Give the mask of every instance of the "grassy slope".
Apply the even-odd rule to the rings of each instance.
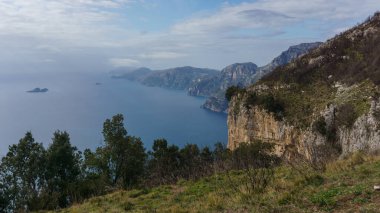
[[[60,212],[123,212],[127,211],[136,212],[331,212],[380,212],[380,191],[374,191],[373,186],[380,183],[380,158],[371,158],[362,163],[358,164],[358,160],[347,160],[329,165],[327,171],[318,176],[311,171],[306,172],[308,179],[303,175],[288,167],[281,167],[276,170],[276,179],[270,188],[263,194],[248,197],[234,191],[230,186],[230,182],[226,176],[215,176],[196,181],[183,181],[173,185],[157,187],[149,190],[142,190],[120,191],[107,195],[90,199],[82,204],[75,205],[68,209],[63,210]],[[236,179],[240,178],[238,172],[230,176]],[[353,161],[356,165],[352,166]]]

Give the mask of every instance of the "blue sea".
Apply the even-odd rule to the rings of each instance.
[[[51,140],[54,131],[58,130],[67,131],[70,135],[71,143],[81,150],[87,148],[94,149],[103,144],[102,127],[104,120],[118,113],[122,113],[125,118],[125,124],[128,134],[140,137],[148,150],[150,149],[154,139],[161,138],[166,138],[169,143],[175,144],[181,147],[187,143],[195,143],[201,147],[210,146],[219,141],[225,143],[227,142],[227,132],[226,115],[210,112],[199,107],[205,100],[201,98],[188,96],[185,91],[179,91],[153,87],[148,87],[122,79],[113,79],[107,74],[50,73],[30,74],[1,74],[0,79],[0,157],[6,153],[9,145],[16,143],[28,131],[32,132],[36,141],[41,142],[47,147]],[[50,89],[45,93],[27,93],[27,91],[37,87]]]

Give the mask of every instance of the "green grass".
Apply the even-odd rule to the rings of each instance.
[[[360,156],[354,156],[348,159],[336,162],[327,166],[326,172],[320,173],[310,170],[303,175],[288,166],[282,166],[276,169],[274,183],[262,194],[243,195],[232,188],[231,183],[227,175],[216,175],[196,181],[180,181],[175,185],[162,186],[150,189],[123,191],[119,191],[103,196],[92,198],[81,204],[75,204],[70,208],[57,211],[62,213],[101,212],[218,212],[380,212],[380,192],[373,191],[373,185],[380,184],[380,158],[364,158]],[[240,184],[241,172],[235,172],[230,175],[234,184]]]

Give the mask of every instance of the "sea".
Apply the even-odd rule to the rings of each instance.
[[[145,86],[138,83],[122,79],[114,79],[107,73],[34,73],[0,74],[0,156],[4,156],[8,150],[9,145],[17,143],[24,136],[27,131],[31,131],[36,141],[42,143],[48,148],[55,130],[66,131],[70,134],[71,143],[80,150],[88,148],[93,150],[104,144],[102,133],[103,122],[114,115],[120,113],[124,115],[124,123],[129,135],[141,138],[147,150],[151,149],[154,139],[165,138],[169,143],[182,147],[188,143],[193,143],[201,147],[207,146],[211,147],[217,142],[227,143],[227,115],[211,112],[201,108],[204,98],[188,96],[185,91],[174,90]],[[42,93],[31,93],[25,92],[37,88],[48,88],[48,92]]]

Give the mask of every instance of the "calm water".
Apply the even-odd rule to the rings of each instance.
[[[16,143],[27,131],[31,131],[37,141],[42,142],[46,145],[50,143],[53,132],[58,129],[69,131],[71,138],[71,142],[80,149],[89,148],[93,149],[101,144],[103,140],[101,132],[104,120],[117,113],[124,114],[126,127],[129,134],[141,137],[146,147],[150,148],[154,139],[164,137],[171,143],[181,146],[187,143],[195,143],[201,146],[212,145],[218,141],[227,143],[227,135],[226,116],[204,110],[198,107],[203,103],[204,99],[187,96],[185,92],[148,87],[124,80],[117,80],[109,78],[107,74],[44,74],[34,75],[29,74],[25,75],[6,75],[0,76],[0,155],[4,155],[8,149],[8,145]],[[28,93],[24,91],[30,90],[36,87],[49,87],[49,93]],[[95,85],[99,81],[102,85]]]

